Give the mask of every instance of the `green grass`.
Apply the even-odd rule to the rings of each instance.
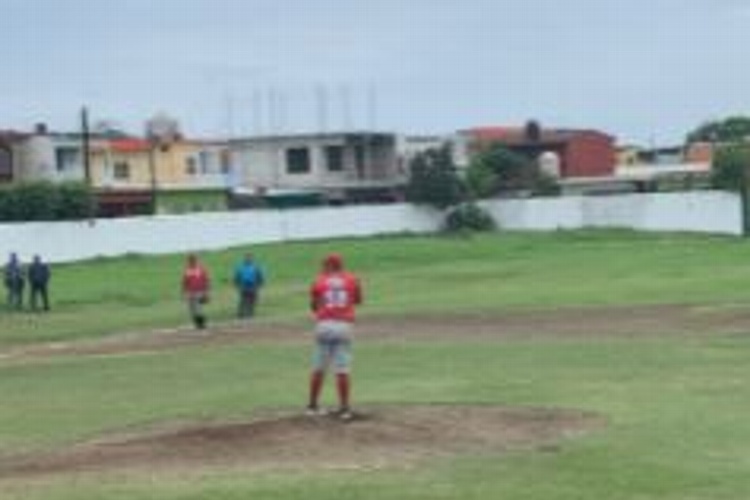
[[[681,235],[641,235],[623,231],[530,234],[514,233],[470,238],[407,237],[264,245],[252,249],[267,270],[269,285],[262,295],[261,320],[300,320],[306,316],[306,291],[322,255],[333,250],[343,252],[349,262],[361,275],[367,288],[367,314],[399,315],[448,310],[472,311],[517,308],[542,308],[583,305],[670,303],[711,303],[744,302],[750,300],[750,246],[742,239]],[[184,324],[186,320],[178,289],[183,256],[151,258],[135,257],[55,267],[52,288],[54,315],[0,314],[0,345],[101,336],[124,331]],[[230,279],[233,267],[246,248],[203,255],[215,279],[215,295],[209,312],[215,320],[232,317],[235,301]]]
[[[489,341],[396,342],[359,339],[355,389],[358,403],[426,402],[499,404],[580,408],[597,412],[608,418],[609,426],[584,438],[564,441],[559,452],[516,452],[506,456],[484,455],[435,460],[412,469],[307,473],[206,471],[188,475],[171,473],[137,476],[68,477],[0,482],[0,498],[37,500],[152,499],[228,500],[254,498],[303,499],[409,499],[648,500],[729,500],[750,498],[750,362],[750,334],[669,336],[654,335],[627,339],[538,338]],[[641,235],[622,232],[546,234],[508,234],[463,240],[432,238],[397,238],[257,247],[255,252],[268,268],[270,283],[262,310],[265,321],[304,317],[305,290],[320,254],[339,248],[363,275],[368,293],[366,315],[394,315],[435,311],[459,313],[478,310],[649,303],[702,303],[739,307],[750,300],[750,248],[743,240],[676,235]],[[24,363],[0,362],[0,453],[45,449],[124,429],[144,428],[177,420],[242,418],[266,407],[299,407],[305,396],[307,346],[250,344],[112,357],[61,357]],[[56,285],[67,291],[52,316],[41,319],[12,314],[4,319],[2,334],[5,343],[108,334],[141,326],[168,325],[181,321],[181,310],[174,300],[179,257],[89,263],[56,269]],[[229,269],[240,251],[206,255],[213,270]],[[227,289],[214,304],[216,315],[230,315],[232,294]],[[120,297],[111,292],[126,277],[129,285]]]

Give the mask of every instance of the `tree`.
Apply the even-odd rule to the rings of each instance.
[[[406,193],[407,199],[414,203],[431,205],[440,209],[444,209],[462,202],[465,198],[466,191],[463,183],[457,174],[449,146],[437,149],[431,149],[417,155],[411,162],[410,167],[411,173]]]
[[[722,143],[741,142],[750,140],[750,117],[742,116],[733,116],[722,120],[706,122],[687,135],[687,143],[702,142],[718,142]]]
[[[502,192],[523,191],[529,191],[535,194],[548,194],[556,189],[555,180],[543,173],[536,162],[524,156],[514,152],[497,143],[476,156],[471,163],[467,175],[467,182],[473,195],[480,198],[492,197]]]
[[[742,191],[747,188],[747,183],[750,171],[750,145],[744,144],[731,144],[719,148],[716,152],[713,163],[712,176],[712,183],[714,187],[734,191]]]

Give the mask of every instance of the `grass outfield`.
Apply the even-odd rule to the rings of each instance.
[[[750,333],[677,335],[654,331],[653,335],[630,338],[615,337],[441,340],[434,342],[363,339],[358,343],[355,390],[358,403],[467,403],[576,408],[605,415],[609,425],[580,439],[564,441],[558,450],[440,458],[406,470],[396,467],[372,471],[284,472],[206,471],[141,475],[64,476],[39,479],[0,480],[0,498],[34,500],[153,499],[228,500],[252,498],[315,499],[591,499],[750,499],[750,418]],[[407,238],[264,246],[253,249],[268,269],[270,283],[261,308],[263,322],[299,320],[302,336],[306,286],[320,256],[332,248],[342,251],[362,274],[368,291],[365,314],[398,316],[418,312],[456,313],[570,306],[689,303],[741,310],[750,299],[750,246],[738,239],[672,235],[639,235],[620,231],[548,234],[507,234],[470,239]],[[62,446],[121,430],[195,419],[242,419],[265,407],[299,407],[304,398],[308,351],[305,345],[264,343],[198,347],[145,354],[125,353],[115,356],[62,356],[22,361],[0,360],[0,455]],[[179,257],[117,260],[67,266],[55,270],[56,308],[48,317],[2,314],[0,335],[5,346],[42,340],[92,337],[185,322],[176,297]],[[224,282],[241,251],[205,255],[214,273],[225,270]],[[229,317],[233,304],[227,283],[212,304],[214,315]]]
[[[433,237],[409,237],[259,246],[251,249],[266,269],[269,285],[263,293],[259,319],[271,321],[303,320],[307,315],[306,291],[322,256],[333,250],[344,253],[350,266],[360,273],[367,287],[367,315],[400,315],[434,311],[472,311],[525,308],[550,308],[579,305],[707,303],[750,302],[750,247],[745,241],[733,238],[677,235],[642,235],[626,231],[533,233],[516,233],[460,239]],[[51,293],[54,311],[52,315],[11,314],[0,310],[0,346],[110,335],[117,332],[183,325],[188,321],[178,293],[183,256],[113,259],[55,267]],[[233,268],[246,249],[202,254],[213,276],[216,291],[209,312],[214,319],[232,318],[235,298],[230,281]]]

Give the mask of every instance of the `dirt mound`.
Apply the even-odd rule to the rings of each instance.
[[[0,460],[0,477],[8,478],[116,470],[144,471],[235,466],[253,470],[337,468],[358,469],[405,465],[424,458],[469,453],[500,453],[512,450],[555,450],[561,440],[603,425],[600,417],[576,411],[474,406],[431,406],[384,406],[367,408],[356,414],[352,421],[343,422],[332,416],[316,417],[278,413],[265,415],[249,422],[190,426],[135,436],[121,436],[81,444],[51,453],[20,457],[10,457]]]

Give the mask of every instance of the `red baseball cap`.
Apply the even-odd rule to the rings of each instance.
[[[331,253],[325,257],[324,262],[324,266],[329,269],[338,270],[342,269],[343,265],[343,259],[341,255],[336,253]]]

